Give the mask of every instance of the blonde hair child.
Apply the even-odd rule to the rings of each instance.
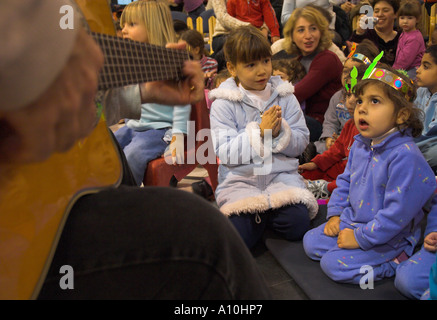
[[[148,164],[151,160],[161,157],[167,149],[172,163],[184,163],[184,136],[187,132],[187,122],[189,118],[191,109],[190,105],[174,107],[150,103],[142,104],[140,120],[126,120],[126,125],[114,133],[126,156],[127,160],[137,184],[141,185]],[[139,0],[131,3],[125,7],[121,17],[122,34],[124,38],[156,45],[163,46],[170,42],[176,43],[176,36],[168,3],[164,0]]]

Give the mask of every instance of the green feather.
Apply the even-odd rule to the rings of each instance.
[[[366,70],[362,78],[363,79],[367,79],[367,78],[370,74],[379,61],[382,57],[384,53],[384,51],[381,51],[379,55],[376,57],[375,58]]]
[[[357,69],[354,65],[353,70],[352,68],[350,75],[351,73],[351,89],[352,91],[354,87],[357,83],[357,81],[358,71]]]

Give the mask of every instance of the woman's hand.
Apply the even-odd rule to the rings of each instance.
[[[349,14],[349,13],[355,5],[354,5],[350,2],[346,1],[346,2],[340,5],[341,9],[347,13]]]
[[[365,25],[365,23],[361,21],[367,17],[365,14],[361,14],[357,20],[356,31],[357,36],[358,35],[363,35],[365,33],[365,29],[364,29],[360,26]]]

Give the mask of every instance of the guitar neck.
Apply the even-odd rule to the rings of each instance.
[[[104,66],[99,78],[99,90],[107,90],[113,88],[152,81],[165,80],[180,80],[182,77],[182,68],[184,61],[189,60],[189,55],[187,51],[181,50],[168,49],[164,47],[143,43],[99,33],[92,33],[92,35],[99,45],[103,52],[105,59]]]

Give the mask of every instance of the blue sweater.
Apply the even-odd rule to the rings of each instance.
[[[416,243],[418,239],[412,239],[417,236],[418,226],[424,215],[422,208],[436,188],[436,182],[434,174],[410,135],[396,131],[380,143],[372,146],[370,139],[357,135],[351,150],[345,171],[337,179],[337,187],[333,193],[328,205],[328,217],[337,216],[354,230],[354,235],[361,249],[366,250],[378,245],[389,244],[396,248],[400,241],[407,239],[412,243]]]
[[[431,94],[428,88],[420,87],[417,91],[417,96],[414,103],[415,103],[416,107],[421,109],[425,114],[424,127],[422,135],[429,135],[429,132],[432,128],[437,126],[437,93]]]
[[[187,133],[187,122],[190,118],[191,105],[181,106],[171,106],[149,103],[145,104],[142,104],[141,111],[141,116],[140,120],[130,120],[126,123],[127,127],[137,131],[143,131],[151,129],[155,129],[172,128],[172,133]]]

